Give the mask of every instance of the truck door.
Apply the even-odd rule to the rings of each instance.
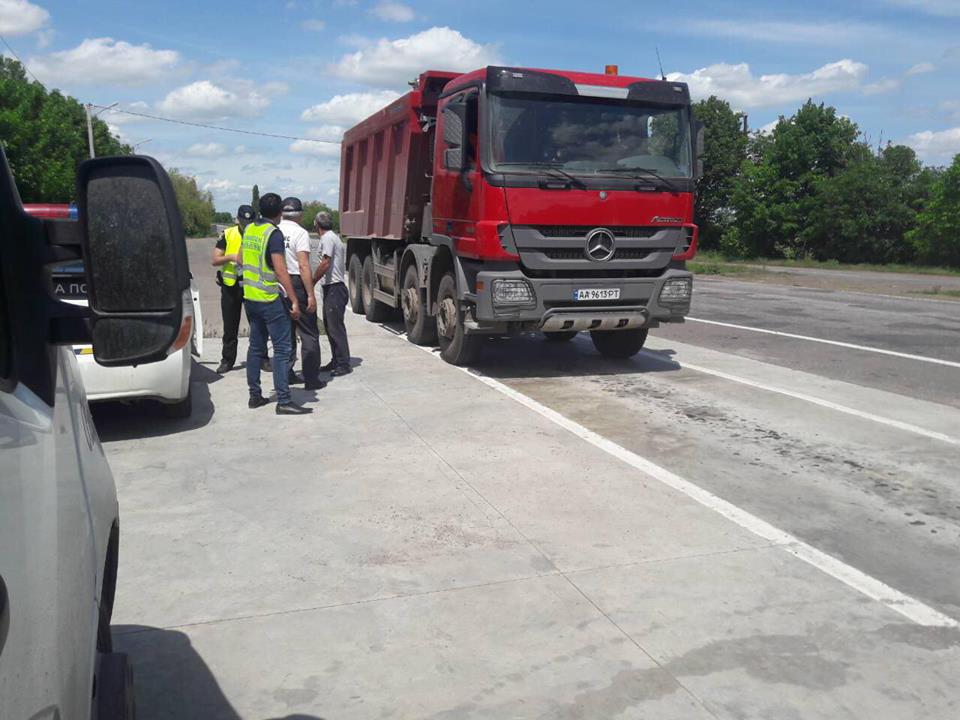
[[[478,141],[479,115],[479,90],[474,87],[445,99],[439,113],[432,199],[433,205],[434,232],[452,238],[458,254],[470,257],[475,242],[476,220],[479,216],[480,192],[476,192],[479,180]]]

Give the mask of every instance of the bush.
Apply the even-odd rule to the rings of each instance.
[[[956,155],[948,169],[941,175],[932,188],[930,200],[920,213],[916,227],[907,234],[907,238],[913,245],[920,260],[925,263],[955,267],[960,267],[960,155]]]
[[[169,169],[168,173],[172,182],[177,200],[183,224],[185,234],[190,237],[202,237],[209,234],[214,220],[215,211],[211,194],[198,188],[195,178],[185,175],[174,169]]]

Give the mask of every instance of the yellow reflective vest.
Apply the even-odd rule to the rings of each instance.
[[[226,244],[225,253],[227,255],[239,254],[243,237],[238,225],[225,229],[224,236]],[[231,261],[223,265],[221,273],[223,285],[229,287],[236,285],[238,273],[236,264]]]
[[[256,222],[248,225],[244,231],[241,248],[243,296],[245,300],[260,302],[272,302],[280,296],[279,283],[275,274],[267,263],[267,243],[270,236],[277,228],[270,222]]]

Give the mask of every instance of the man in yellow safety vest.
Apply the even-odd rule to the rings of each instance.
[[[237,209],[236,225],[229,227],[220,235],[213,252],[212,265],[221,269],[217,272],[217,280],[221,290],[221,308],[223,328],[221,361],[216,373],[223,374],[230,371],[236,363],[239,325],[243,303],[242,287],[239,281],[239,270],[242,235],[246,226],[256,218],[253,206],[243,205]]]
[[[250,398],[247,406],[253,409],[265,405],[270,401],[263,396],[260,383],[261,364],[267,353],[267,338],[272,341],[274,352],[272,371],[277,400],[276,414],[281,415],[297,415],[309,413],[313,410],[292,402],[289,384],[291,345],[291,319],[298,320],[302,312],[286,266],[285,238],[278,225],[282,217],[282,198],[274,193],[268,193],[260,197],[260,220],[248,224],[243,233],[240,257],[242,269],[243,302],[250,330],[246,369]],[[281,296],[287,299],[286,306]]]

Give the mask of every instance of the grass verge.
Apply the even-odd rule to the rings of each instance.
[[[848,264],[835,261],[820,261],[809,259],[771,259],[759,258],[747,260],[739,259],[730,259],[715,251],[700,251],[695,259],[688,264],[694,272],[701,272],[709,274],[729,274],[739,272],[748,272],[752,270],[751,266],[767,266],[811,268],[844,271],[863,271],[936,275],[960,276],[960,269],[956,268],[894,264],[883,265],[866,263]],[[695,265],[710,269],[692,269]],[[736,270],[730,270],[731,267],[740,267]]]

